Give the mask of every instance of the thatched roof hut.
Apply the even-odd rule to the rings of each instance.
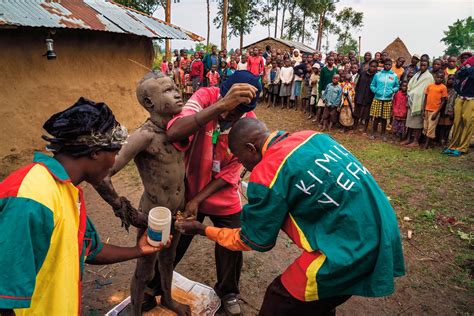
[[[387,46],[383,51],[387,52],[392,60],[395,60],[400,57],[404,57],[407,63],[411,60],[411,55],[403,41],[398,37],[397,37],[394,41]]]

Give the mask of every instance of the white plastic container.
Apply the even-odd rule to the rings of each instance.
[[[170,234],[172,216],[171,212],[168,208],[164,207],[156,207],[151,209],[148,216],[148,220],[147,239],[149,244],[153,246],[158,246],[161,241],[164,245],[168,242]]]

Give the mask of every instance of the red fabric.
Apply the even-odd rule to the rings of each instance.
[[[186,200],[189,201],[208,184],[211,180],[220,178],[232,185],[224,188],[215,193],[203,202],[200,206],[199,211],[204,214],[213,215],[229,215],[237,213],[241,210],[240,198],[237,190],[240,180],[240,174],[242,166],[234,155],[232,155],[228,147],[228,131],[222,133],[218,139],[215,150],[215,158],[213,157],[214,149],[212,142],[212,134],[218,123],[217,119],[209,122],[194,135],[191,135],[187,141],[183,143],[175,143],[174,146],[179,150],[186,151]],[[173,118],[168,124],[168,130],[178,119],[195,114],[199,111],[212,105],[220,99],[219,88],[215,87],[209,87],[207,88],[202,88],[195,92],[183,108],[182,112]],[[220,172],[212,172],[212,164],[214,159],[220,162]],[[245,117],[256,117],[253,112],[248,112]]]
[[[77,188],[79,190],[80,212],[78,236],[78,246],[79,258],[80,258],[82,253],[84,242],[84,238],[86,230],[87,213],[86,212],[85,203],[82,190],[78,185]],[[79,309],[78,314],[81,315],[81,311],[82,291],[82,277],[80,274],[80,278],[78,284],[79,302],[78,307],[79,305]]]
[[[201,81],[203,79],[204,69],[204,65],[202,61],[200,60],[193,60],[193,62],[191,64],[190,76],[193,77],[199,77]]]
[[[209,80],[209,86],[216,86],[219,82],[220,75],[219,74],[216,70],[216,72],[209,71],[206,76]]]
[[[308,278],[307,280],[306,272],[311,263],[318,258],[322,254],[318,251],[312,252],[311,253],[304,251],[283,273],[281,277],[282,283],[287,290],[292,296],[301,301],[306,301],[305,293],[306,289],[306,286],[300,286],[303,284],[307,284]]]
[[[162,62],[161,65],[161,71],[162,73],[166,73],[168,70],[168,62],[164,61],[166,62]]]
[[[298,232],[297,228],[294,224],[289,215],[287,217],[281,229],[286,233],[289,237],[299,248],[303,249],[299,233]]]
[[[23,180],[28,173],[37,163],[32,163],[25,166],[10,174],[4,181],[0,182],[0,198],[15,197],[17,196],[18,192]]]
[[[407,116],[407,110],[408,96],[407,94],[402,92],[403,91],[399,91],[394,95],[392,105],[393,103],[393,116],[396,118],[401,118],[405,119]]]
[[[247,70],[249,71],[253,74],[257,76],[258,76],[263,73],[264,68],[264,64],[263,57],[259,56],[249,56],[247,62]]]
[[[265,164],[258,164],[251,174],[250,178],[250,182],[257,183],[269,187],[280,166],[288,155],[292,150],[303,142],[309,137],[316,133],[313,131],[300,131],[292,134],[285,139],[280,142],[279,145],[280,146],[270,147],[264,155],[272,155],[272,159],[265,162]]]

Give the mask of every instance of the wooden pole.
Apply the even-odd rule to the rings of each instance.
[[[361,58],[360,60],[361,56],[361,36],[359,36],[359,44],[358,59],[360,65]]]
[[[171,21],[171,0],[166,0],[165,15],[165,21],[168,23],[172,22]],[[171,54],[170,39],[166,39],[165,42],[165,59],[170,62]]]
[[[209,49],[210,37],[210,0],[207,0],[207,34],[206,49],[206,53],[209,53]]]
[[[228,10],[228,0],[223,0],[223,11],[222,24],[221,43],[221,50],[226,49],[227,47],[227,38]]]

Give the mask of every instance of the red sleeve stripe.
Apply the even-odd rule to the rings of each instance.
[[[32,163],[25,166],[10,174],[4,181],[0,183],[0,198],[15,197],[17,196],[20,187],[24,179],[28,173],[37,163]]]
[[[279,172],[287,160],[293,153],[295,151],[302,146],[314,136],[318,134],[313,131],[302,131],[292,134],[280,142],[270,147],[265,154],[262,161],[258,164],[252,173],[250,178],[250,182],[258,183],[267,187],[271,188],[278,177]]]

